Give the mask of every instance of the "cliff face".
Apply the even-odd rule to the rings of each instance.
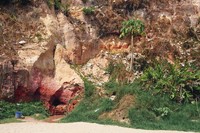
[[[53,8],[48,6],[46,2],[39,0],[35,0],[29,5],[23,6],[16,3],[0,7],[0,78],[0,99],[15,101],[28,101],[35,98],[43,100],[46,106],[53,113],[61,114],[66,111],[71,111],[81,98],[69,104],[69,101],[75,97],[83,94],[84,87],[83,82],[79,75],[90,77],[90,80],[99,85],[98,81],[107,82],[109,79],[109,74],[105,74],[105,69],[108,65],[110,60],[121,60],[125,66],[129,66],[130,62],[130,39],[126,38],[122,40],[119,39],[120,30],[122,21],[132,18],[138,18],[144,22],[146,29],[146,35],[134,41],[134,49],[133,49],[135,61],[133,65],[142,65],[150,63],[154,59],[166,59],[171,63],[178,59],[184,62],[188,61],[199,66],[200,44],[200,0],[132,0],[128,1],[122,0],[105,0],[89,1],[83,4],[82,0],[70,1],[61,0],[61,4],[68,5],[67,15]],[[86,15],[82,12],[83,7],[94,6],[94,12],[90,15]],[[81,64],[85,64],[81,69],[79,74],[69,66]],[[139,72],[135,70],[135,74],[127,76],[130,78],[136,77]],[[99,76],[100,80],[96,79]]]

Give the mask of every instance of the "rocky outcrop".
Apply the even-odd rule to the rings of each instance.
[[[14,101],[18,102],[26,100],[26,101],[30,101],[31,100],[31,96],[27,93],[27,91],[29,80],[29,72],[25,69],[18,69],[20,70],[15,69],[15,65],[17,60],[3,59],[1,57],[0,70],[0,99],[8,100],[9,101]]]
[[[80,71],[85,78],[86,76],[88,80],[94,83],[96,83],[97,86],[102,86],[104,82],[105,83],[109,81],[109,75],[110,74],[106,73],[106,68],[107,68],[109,63],[109,59],[108,56],[104,56],[103,54],[99,54],[96,58],[92,59],[89,61],[82,67]]]
[[[67,111],[71,111],[72,110],[67,110],[67,108],[73,100],[76,97],[80,97],[78,98],[80,101],[81,97],[80,96],[83,92],[84,88],[84,84],[82,80],[79,76],[70,66],[64,59],[63,57],[65,50],[63,46],[59,44],[55,45],[57,46],[53,46],[48,50],[40,56],[40,57],[35,63],[32,69],[32,82],[31,91],[34,95],[35,96],[43,101],[48,109],[50,110],[52,114],[62,114]]]
[[[47,6],[43,1],[40,6],[34,7],[30,6],[31,10],[27,9],[27,14],[20,10],[18,10],[20,17],[15,20],[20,22],[23,17],[27,20],[28,18],[27,25],[20,25],[23,29],[18,32],[24,32],[28,34],[28,36],[22,36],[20,33],[17,37],[16,43],[12,45],[9,41],[3,40],[10,47],[15,51],[14,55],[9,53],[11,50],[7,52],[0,51],[0,54],[5,55],[5,60],[2,55],[0,67],[1,80],[0,85],[0,99],[2,99],[15,102],[30,101],[34,99],[40,99],[44,102],[46,107],[50,110],[52,114],[63,114],[64,112],[71,111],[75,106],[81,100],[84,89],[84,84],[82,80],[76,72],[72,69],[68,63],[74,63],[78,58],[75,53],[79,54],[81,52],[75,50],[79,47],[77,39],[75,34],[69,34],[72,32],[70,28],[73,28],[73,26],[66,18],[62,13],[57,16],[50,11]],[[7,29],[7,25],[3,25],[4,33],[2,38],[8,35]],[[9,17],[9,12],[5,12],[0,18],[5,19],[5,15]],[[35,27],[40,28],[31,30],[29,27],[31,22],[33,28]],[[59,37],[66,35],[68,42]],[[11,22],[10,18],[7,18],[8,22]],[[14,24],[13,29],[17,28]],[[34,12],[36,16],[32,17]],[[38,23],[32,23],[32,21],[36,22]],[[14,34],[18,33],[12,32]],[[1,46],[6,44],[1,44]]]

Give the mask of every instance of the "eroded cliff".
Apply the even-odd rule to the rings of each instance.
[[[49,6],[47,1],[35,0],[27,5],[22,5],[14,2],[7,5],[0,5],[0,63],[0,99],[12,101],[29,101],[33,99],[41,99],[49,110],[54,114],[61,114],[67,111],[71,111],[78,102],[82,99],[84,91],[84,83],[80,76],[86,77],[97,85],[101,92],[102,84],[108,81],[111,75],[105,71],[111,61],[121,62],[127,67],[123,76],[119,77],[118,81],[122,81],[125,78],[129,82],[140,76],[145,66],[155,60],[167,59],[172,65],[177,59],[184,63],[188,62],[193,63],[199,66],[200,44],[200,0],[158,0],[113,0],[91,1],[83,2],[82,0],[70,1],[61,0],[59,4],[66,5],[66,9],[64,11],[56,8],[56,6]],[[135,17],[145,23],[145,35],[139,38],[134,40],[133,55],[130,55],[130,40],[128,37],[122,40],[119,37],[122,22]],[[130,64],[130,56],[134,56],[134,71],[130,73],[127,71]],[[93,7],[93,13],[87,16],[82,10],[87,7]],[[76,65],[81,65],[79,70],[74,69]]]

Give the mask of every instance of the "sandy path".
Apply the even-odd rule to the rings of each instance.
[[[105,125],[101,125],[93,123],[86,123],[82,122],[72,123],[48,123],[42,122],[44,123],[38,122],[27,122],[23,123],[16,123],[4,124],[0,124],[0,133],[183,133],[185,132],[173,131],[163,131],[157,130],[155,131],[149,130],[133,129],[115,126]],[[193,133],[191,132],[186,132],[189,133]]]

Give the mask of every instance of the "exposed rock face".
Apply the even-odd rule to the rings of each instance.
[[[62,114],[67,111],[71,111],[72,110],[67,110],[68,104],[69,106],[69,101],[78,96],[78,95],[83,93],[84,85],[83,81],[82,80],[78,75],[70,66],[64,59],[63,57],[65,50],[62,45],[58,44],[54,46],[47,51],[43,54],[42,54],[38,60],[34,65],[32,71],[32,83],[33,81],[31,88],[32,93],[43,101],[45,102],[46,107],[50,110],[52,114]]]
[[[144,55],[147,62],[151,62],[152,59],[167,59],[171,63],[178,59],[185,60],[186,58],[197,65],[199,57],[195,56],[199,54],[198,50],[200,46],[199,43],[199,28],[200,4],[198,0],[185,0],[187,1],[167,0],[165,1],[161,0],[157,1],[157,0],[146,1],[140,0],[132,0],[128,1],[124,0],[110,0],[108,6],[102,6],[97,12],[95,19],[97,19],[97,26],[101,27],[100,31],[101,39],[105,40],[110,37],[111,39],[114,36],[118,37],[119,33],[119,29],[121,28],[121,23],[125,20],[133,18],[137,18],[141,20],[145,23],[146,30],[145,31],[147,34],[143,37],[134,40],[134,44],[133,53],[140,53]],[[103,45],[103,48],[111,52],[117,48],[121,49],[122,45],[118,44],[118,40],[114,38],[114,42],[112,39]],[[189,44],[189,48],[185,49],[182,45]],[[130,46],[130,41],[127,37],[126,43]],[[114,23],[111,22],[114,20]],[[106,37],[102,36],[105,35]]]
[[[73,63],[77,60],[76,51],[78,55],[82,49],[75,50],[79,47],[77,39],[75,34],[70,34],[74,32],[69,28],[73,28],[73,25],[68,21],[64,15],[60,14],[56,18],[56,14],[46,14],[50,12],[47,6],[42,2],[40,7],[28,7],[33,9],[33,11],[27,9],[27,13],[25,16],[23,11],[20,12],[20,17],[15,21],[21,21],[23,14],[26,20],[31,20],[26,22],[28,27],[25,25],[19,25],[28,30],[21,30],[24,32],[30,32],[28,36],[22,36],[20,33],[17,37],[16,44],[11,45],[10,42],[6,41],[2,43],[8,43],[8,46],[12,48],[14,52],[8,50],[8,52],[0,51],[0,54],[5,55],[5,60],[2,55],[2,58],[0,68],[1,79],[0,86],[0,99],[17,102],[24,101],[29,101],[33,99],[41,99],[45,103],[46,107],[50,110],[52,114],[62,114],[67,111],[71,111],[77,103],[81,100],[81,96],[84,91],[84,84],[82,80],[74,70],[70,66],[68,63]],[[29,27],[32,20],[38,23],[32,23],[32,27],[36,27],[40,29],[34,30],[30,30]],[[9,16],[9,11],[2,15],[1,16],[4,20],[6,15]],[[2,31],[5,35],[1,36],[3,39],[8,34],[6,30]],[[63,40],[60,36],[65,36],[66,34],[66,38],[69,42]],[[31,18],[34,12],[37,17]],[[3,24],[3,25],[3,29],[9,28]],[[18,26],[13,25],[14,29]],[[1,44],[2,47],[6,44]],[[9,53],[9,52],[14,53],[14,55]],[[8,19],[8,22],[12,21]],[[75,98],[76,96],[76,100],[72,100]],[[63,45],[57,44],[59,43]]]
[[[25,89],[28,87],[29,79],[29,72],[26,70],[25,69],[17,70],[14,69],[16,62],[16,60],[2,59],[1,58],[0,69],[0,99],[4,99],[10,101],[14,101],[19,102],[24,100],[28,101],[32,100],[29,98],[32,96],[28,95]]]
[[[81,72],[84,76],[88,78],[88,80],[89,80],[101,86],[104,83],[108,82],[109,78],[109,74],[108,73],[107,75],[105,71],[108,66],[109,62],[109,60],[107,56],[103,56],[102,54],[99,54],[96,58],[92,59],[89,61],[82,67]]]

